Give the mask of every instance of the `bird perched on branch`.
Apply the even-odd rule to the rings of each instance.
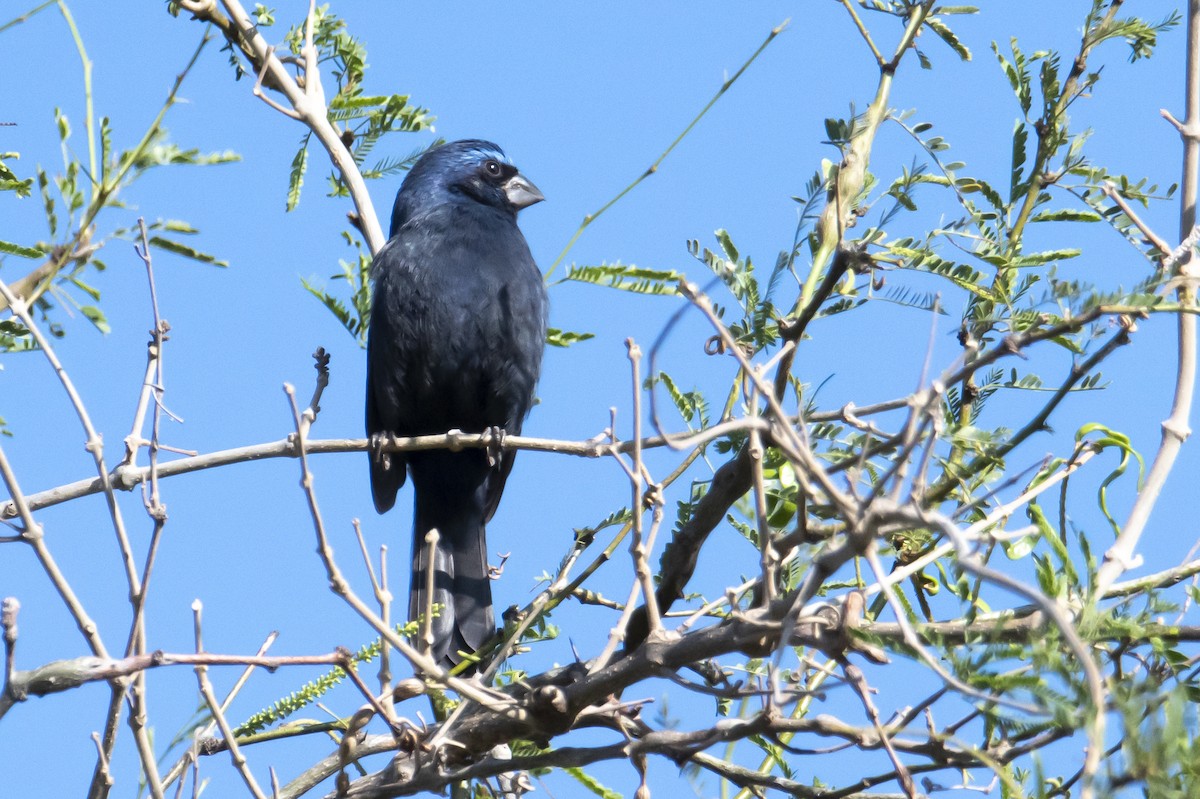
[[[375,290],[368,334],[366,428],[373,442],[370,472],[374,505],[381,514],[391,508],[408,472],[416,490],[409,618],[415,620],[434,603],[443,607],[431,624],[434,657],[447,667],[460,661],[459,651],[474,652],[495,633],[484,524],[494,515],[515,456],[498,448],[381,453],[379,445],[388,435],[409,436],[459,431],[518,434],[534,400],[546,333],[548,303],[543,278],[517,225],[517,212],[544,198],[494,143],[464,139],[429,150],[415,163],[399,190],[393,209],[389,242],[376,254],[371,270]],[[431,550],[425,536],[435,528],[439,535]],[[427,579],[432,571],[433,591],[427,594]]]

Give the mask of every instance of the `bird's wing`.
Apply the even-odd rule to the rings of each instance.
[[[370,474],[373,502],[378,513],[384,513],[394,505],[396,495],[405,482],[406,466],[404,454],[399,452],[383,453],[371,452],[370,467]],[[366,420],[368,437],[387,432],[386,427],[381,423],[372,389],[370,376],[368,376],[368,384],[366,404]]]
[[[387,406],[395,404],[388,399],[391,395],[387,374],[389,361],[394,361],[391,351],[393,338],[390,328],[392,323],[386,313],[371,313],[367,352],[366,409],[366,430],[368,437],[396,432],[397,408]],[[373,499],[377,512],[384,513],[394,505],[396,495],[406,480],[406,463],[404,454],[395,452],[382,455],[372,452],[370,462],[370,476]],[[371,269],[378,274],[382,274],[381,262],[394,256],[390,247],[385,247],[376,257]],[[380,281],[376,286],[376,302],[381,300]]]
[[[522,235],[514,227],[515,239],[510,250],[511,259],[505,270],[503,290],[496,293],[502,298],[498,328],[503,334],[497,335],[500,361],[505,365],[494,376],[493,388],[497,405],[492,412],[498,417],[503,417],[503,427],[507,435],[520,435],[524,421],[534,401],[546,336],[548,302],[543,277],[535,264]],[[490,520],[496,509],[517,453],[511,450],[499,453],[499,459],[489,476],[485,504],[485,520]]]
[[[511,471],[517,453],[514,449],[499,454],[499,461],[488,476],[484,510],[484,522],[490,521],[496,511],[508,477]],[[514,435],[520,435],[519,427],[515,432],[511,431],[505,432]]]

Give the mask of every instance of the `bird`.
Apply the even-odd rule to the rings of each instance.
[[[485,527],[495,513],[516,454],[498,447],[382,453],[381,444],[390,436],[416,436],[460,430],[466,433],[493,433],[493,443],[520,432],[535,399],[547,329],[548,301],[544,279],[517,224],[517,212],[545,199],[539,189],[522,174],[498,145],[472,138],[428,149],[412,166],[396,195],[388,240],[375,256],[370,269],[373,291],[367,342],[366,431],[371,442],[370,479],[374,506],[381,515],[394,506],[397,493],[410,475],[415,494],[409,620],[418,620],[434,603],[442,608],[430,622],[433,656],[442,668],[451,668],[483,646],[495,633]],[[431,549],[426,536],[435,528],[439,536]],[[432,572],[432,596],[426,589]]]

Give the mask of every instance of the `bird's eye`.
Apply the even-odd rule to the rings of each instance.
[[[499,176],[501,173],[501,166],[496,160],[487,160],[484,165],[485,169],[490,176]]]

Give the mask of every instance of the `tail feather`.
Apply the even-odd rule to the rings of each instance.
[[[409,612],[410,620],[425,616],[432,604],[440,606],[440,611],[430,620],[434,658],[447,667],[455,665],[463,659],[459,651],[475,652],[495,633],[490,581],[488,577],[485,512],[488,479],[485,471],[480,482],[458,479],[424,479],[425,471],[414,458],[415,515]],[[456,469],[454,477],[461,478],[472,471],[473,463],[461,463],[466,469]],[[438,539],[432,550],[426,540],[429,530],[438,531]],[[427,592],[430,572],[433,576],[433,594]]]

